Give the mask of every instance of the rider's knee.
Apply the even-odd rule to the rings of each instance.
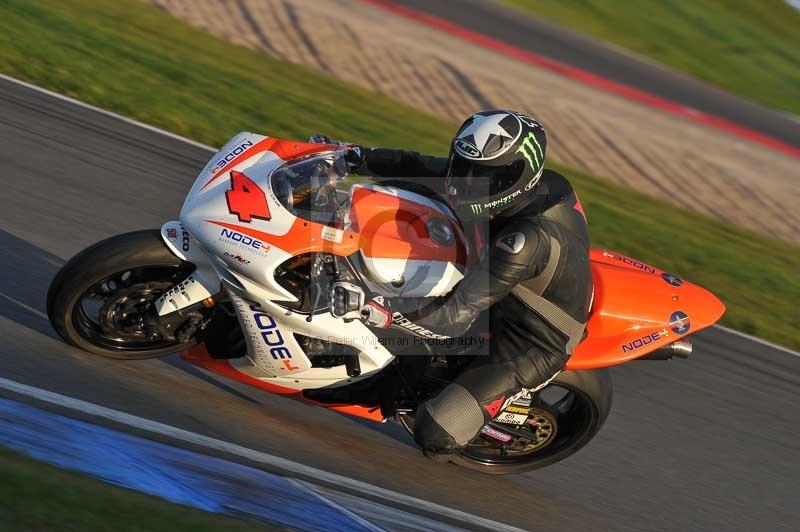
[[[466,446],[480,430],[485,422],[484,411],[474,396],[462,386],[456,383],[451,383],[437,396],[423,403],[418,407],[415,419],[414,437],[418,444],[422,447],[426,454],[450,454],[456,452]]]

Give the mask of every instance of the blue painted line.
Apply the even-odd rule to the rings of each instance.
[[[305,490],[286,478],[232,462],[182,449],[56,414],[19,402],[0,398],[0,444],[56,466],[89,474],[107,482],[153,495],[181,504],[212,512],[251,517],[271,524],[304,530],[345,531],[371,530],[367,526],[335,505]]]

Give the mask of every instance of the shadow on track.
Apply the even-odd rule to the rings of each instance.
[[[64,260],[0,228],[0,270],[3,274],[0,278],[0,316],[13,321],[24,327],[53,338],[59,338],[50,325],[46,315],[46,295],[50,282],[64,263]]]
[[[212,385],[229,394],[253,404],[262,405],[258,399],[251,397],[224,381],[225,377],[217,378],[206,373],[201,369],[180,359],[179,355],[171,355],[160,359],[160,361],[195,378],[199,379]],[[382,434],[410,447],[416,448],[416,445],[400,424],[390,421],[382,424],[344,414],[338,414],[353,422]],[[268,393],[258,391],[254,389],[258,393]],[[291,401],[289,398],[284,400]]]
[[[390,419],[385,423],[376,423],[369,420],[353,417],[352,419],[358,424],[387,436],[411,448],[421,451],[414,441],[412,436],[398,423]]]
[[[239,398],[254,404],[261,404],[257,400],[241,392],[233,387],[218,380],[210,376],[200,369],[189,363],[185,362],[176,354],[161,359],[161,362],[169,365],[178,370],[185,372],[190,376],[204,381],[218,388]]]

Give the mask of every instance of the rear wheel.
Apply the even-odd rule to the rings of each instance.
[[[610,412],[612,400],[612,385],[609,371],[605,369],[586,371],[563,371],[545,388],[534,394],[530,407],[530,414],[526,423],[520,426],[491,421],[489,432],[495,435],[480,434],[460,453],[451,458],[451,462],[466,468],[489,474],[503,474],[520,473],[544,467],[565,459],[586,445],[598,432]],[[413,418],[406,416],[401,420],[406,428],[413,433]]]
[[[111,358],[132,359],[156,357],[182,350],[196,343],[192,334],[185,334],[198,324],[198,316],[174,316],[171,323],[163,323],[155,313],[153,304],[163,294],[188,276],[194,267],[170,252],[157,230],[145,230],[115,236],[91,246],[68,261],[55,277],[48,291],[47,308],[51,324],[65,341],[88,352]]]

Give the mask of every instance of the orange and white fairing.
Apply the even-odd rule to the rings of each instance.
[[[213,270],[229,293],[248,344],[248,359],[225,362],[244,375],[290,389],[303,389],[341,385],[371,376],[387,365],[394,357],[360,320],[342,321],[327,312],[316,312],[310,322],[307,314],[289,309],[299,298],[280,282],[280,267],[294,257],[318,252],[347,257],[373,292],[389,296],[430,297],[446,294],[461,280],[466,253],[463,234],[452,212],[446,206],[422,195],[371,183],[367,177],[349,175],[345,160],[346,149],[339,146],[293,142],[243,132],[226,144],[201,173],[185,201],[178,226],[164,228],[164,235],[189,233],[189,246],[201,249],[208,258],[207,264],[198,265],[198,271]],[[348,376],[345,367],[315,367],[298,340],[300,336],[344,344],[359,350],[360,376]],[[173,250],[187,254],[176,241]],[[177,308],[182,302],[177,297],[170,308]]]
[[[242,132],[225,145],[204,168],[184,203],[179,222],[170,222],[161,229],[166,243],[175,254],[198,266],[192,277],[158,308],[173,312],[219,290],[220,281],[228,290],[249,348],[246,359],[212,360],[199,349],[185,355],[193,362],[276,393],[299,395],[305,389],[339,386],[374,375],[394,358],[371,330],[358,320],[341,320],[318,310],[312,318],[289,307],[298,298],[277,280],[279,267],[293,257],[318,252],[348,257],[374,293],[406,297],[432,297],[446,294],[463,278],[466,250],[464,235],[453,213],[442,203],[423,195],[381,185],[361,176],[348,176],[344,147],[288,141]],[[593,305],[585,337],[569,360],[566,369],[577,370],[616,365],[638,358],[716,322],[725,310],[723,304],[707,290],[634,259],[606,250],[591,250],[591,265],[595,288]],[[348,375],[344,366],[315,367],[297,340],[300,335],[350,346],[359,353],[360,375]],[[343,411],[379,420],[380,412],[355,405],[339,405]]]

